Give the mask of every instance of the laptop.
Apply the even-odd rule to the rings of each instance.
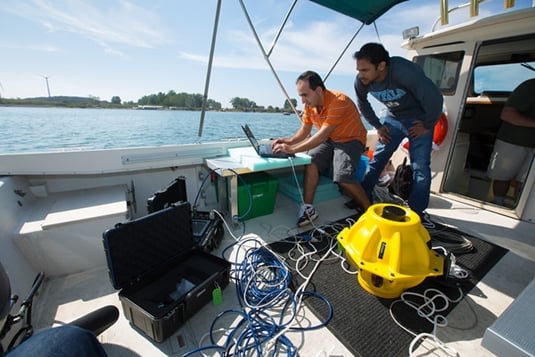
[[[251,143],[257,153],[260,157],[269,158],[286,158],[293,157],[296,155],[282,152],[274,153],[272,150],[272,144],[260,144],[257,140],[249,127],[246,123],[245,125],[242,125],[242,129]]]

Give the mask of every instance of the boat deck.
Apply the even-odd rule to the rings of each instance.
[[[449,325],[438,330],[437,337],[462,356],[494,356],[481,343],[485,330],[494,322],[535,277],[535,244],[532,237],[533,225],[517,221],[469,206],[433,196],[428,211],[434,220],[453,226],[510,250],[448,316]],[[118,322],[98,337],[109,356],[179,356],[202,345],[208,345],[206,335],[214,318],[219,312],[237,305],[236,291],[231,283],[223,292],[223,304],[218,306],[207,305],[169,338],[162,343],[152,342],[132,326],[121,313]],[[86,313],[105,305],[111,304],[121,308],[117,292],[111,286],[106,269],[102,268],[47,281],[37,300],[34,321],[36,328],[66,323]],[[297,204],[278,193],[274,214],[253,218],[245,222],[245,234],[251,236],[257,236],[268,243],[282,239],[297,232],[295,228]],[[353,355],[332,334],[326,327],[315,331],[288,334],[301,356],[349,356]],[[314,223],[318,226],[349,216],[355,212],[342,205],[348,198],[338,197],[315,205],[320,218]],[[445,352],[438,350],[426,342],[419,347],[417,354],[445,356]],[[220,249],[233,242],[234,238],[227,230]],[[315,317],[310,311],[304,311],[304,318],[317,322]],[[242,233],[242,226],[232,228],[233,235],[238,236]],[[492,226],[481,222],[495,222]]]

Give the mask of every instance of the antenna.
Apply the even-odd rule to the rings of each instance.
[[[47,76],[41,76],[45,79],[46,83],[47,91],[49,99],[51,96],[50,94],[49,81],[48,82],[49,77]]]

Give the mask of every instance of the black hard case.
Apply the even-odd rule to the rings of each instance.
[[[192,237],[192,229],[190,207],[189,203],[181,203],[123,224],[119,224],[103,233],[103,242],[107,260],[110,279],[115,289],[120,289],[119,296],[125,316],[132,324],[144,332],[148,337],[157,342],[161,342],[171,335],[188,319],[212,299],[212,291],[218,287],[222,289],[228,285],[230,264],[226,260],[196,249]]]

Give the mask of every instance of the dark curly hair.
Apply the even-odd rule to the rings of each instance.
[[[381,44],[377,43],[367,43],[361,47],[361,49],[353,54],[353,59],[358,60],[364,59],[377,66],[381,62],[385,62],[388,67],[390,61],[390,57],[388,51]]]

